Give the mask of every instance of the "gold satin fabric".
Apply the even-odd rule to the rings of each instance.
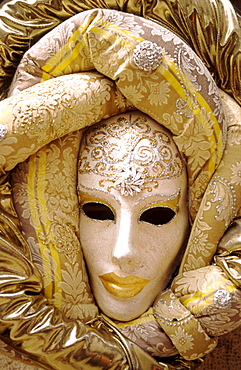
[[[132,370],[136,369],[143,370],[166,370],[166,365],[158,363],[133,343],[129,341],[108,324],[103,318],[98,318],[88,325],[84,325],[80,320],[71,321],[65,318],[60,310],[49,304],[47,300],[41,293],[43,289],[42,277],[32,261],[31,252],[20,231],[17,219],[11,203],[11,192],[6,178],[0,189],[1,193],[0,206],[0,256],[1,260],[0,279],[0,318],[1,322],[0,337],[4,342],[11,345],[11,358],[15,352],[15,358],[24,362],[28,362],[26,354],[30,352],[31,356],[30,364],[38,365],[44,369],[71,370],[83,368],[94,369],[98,368],[112,370]],[[10,339],[4,329],[12,326]],[[4,347],[0,340],[0,346]],[[21,342],[21,350],[19,346]]]
[[[104,10],[92,10],[70,19],[41,39],[22,59],[10,90],[12,97],[2,102],[2,123],[13,121],[14,125],[8,136],[17,139],[11,146],[14,151],[9,156],[6,152],[4,170],[10,170],[14,165],[13,159],[20,160],[21,152],[17,157],[15,153],[22,144],[21,133],[28,137],[28,148],[25,143],[25,154],[29,153],[37,138],[41,142],[42,132],[50,138],[48,129],[52,126],[52,115],[57,128],[59,123],[67,129],[71,119],[59,118],[59,112],[69,112],[69,108],[65,103],[65,94],[73,96],[69,101],[76,101],[71,110],[74,121],[90,124],[100,119],[102,113],[95,115],[104,109],[107,115],[113,113],[115,105],[103,98],[108,95],[94,84],[90,85],[82,83],[85,87],[81,93],[81,84],[77,85],[76,81],[90,75],[74,75],[72,72],[95,68],[113,80],[112,89],[116,85],[126,98],[136,107],[144,111],[171,130],[175,134],[174,138],[180,150],[186,157],[193,211],[192,215],[198,211],[201,199],[208,182],[220,161],[223,151],[222,138],[225,134],[225,125],[218,93],[210,75],[193,52],[179,39],[162,27],[146,22],[141,17],[131,17],[124,13]],[[51,146],[46,149],[42,148],[36,156],[29,158],[27,180],[20,173],[25,172],[22,166],[14,182],[14,195],[20,186],[27,183],[26,190],[28,198],[23,200],[20,191],[20,200],[16,195],[15,202],[26,236],[29,236],[29,223],[35,227],[31,235],[37,233],[37,245],[40,245],[38,256],[42,256],[43,263],[44,295],[66,313],[66,296],[63,288],[61,297],[60,285],[65,286],[66,263],[52,226],[52,234],[47,232],[49,221],[52,215],[51,197],[60,197],[59,193],[49,196],[49,188],[54,181],[50,175],[60,168],[58,162],[52,167],[43,159],[48,151],[51,163],[55,154]],[[144,72],[133,64],[132,57],[136,45],[145,39],[154,41],[163,47],[163,63],[152,73]],[[201,357],[216,346],[216,340],[211,339],[203,332],[198,336],[189,335],[184,327],[183,334],[195,342],[196,350],[192,347],[188,354],[186,345],[179,346],[179,352],[185,355],[186,359]],[[51,287],[45,255],[49,244],[49,256],[53,256],[51,265],[58,264],[53,274]],[[42,119],[49,110],[48,105],[55,107],[44,124],[39,125],[38,117],[40,109]],[[38,203],[44,220],[44,231],[40,221],[36,220],[35,199]],[[188,96],[184,110],[180,111],[178,102]],[[43,234],[52,235],[51,242],[42,239]],[[27,213],[32,215],[25,228],[26,219],[22,215]],[[201,331],[200,325],[193,320],[196,333]],[[115,99],[121,104],[119,108],[125,109],[122,99]],[[74,263],[74,249],[79,250],[73,247],[72,258],[67,263]],[[35,103],[33,109],[29,109],[31,98]],[[52,144],[64,150],[61,142]],[[62,244],[65,251],[68,239]],[[161,329],[155,327],[155,336]],[[66,40],[66,30],[71,30]],[[8,114],[9,110],[14,112],[13,117]],[[30,213],[25,212],[29,203]],[[9,144],[5,139],[1,146]],[[110,82],[102,87],[111,87]],[[79,221],[74,229],[78,230]],[[80,102],[85,101],[85,108]],[[203,141],[203,148],[198,144]],[[65,89],[61,89],[61,81]],[[208,252],[204,249],[206,258]],[[68,180],[63,181],[67,186]],[[42,96],[48,98],[43,101]],[[25,89],[33,84],[32,88]],[[203,346],[199,345],[202,339]],[[35,173],[42,175],[36,177]],[[194,331],[192,326],[189,331]],[[87,118],[83,119],[83,113]]]
[[[39,361],[47,368],[68,369],[65,359],[67,355],[69,369],[74,368],[82,362],[83,366],[95,367],[100,365],[104,367],[107,360],[109,368],[128,369],[142,368],[138,361],[142,363],[145,370],[158,365],[140,351],[137,356],[139,360],[135,359],[137,348],[130,343],[126,346],[120,343],[124,340],[118,335],[109,334],[114,328],[108,328],[108,325],[100,320],[96,322],[99,331],[97,332],[90,327],[87,331],[79,322],[73,326],[64,320],[58,310],[51,311],[49,307],[45,308],[45,299],[34,295],[42,290],[42,283],[40,277],[31,261],[27,246],[22,247],[21,234],[12,227],[14,219],[2,211],[1,223],[3,239],[1,257],[9,268],[8,272],[3,271],[3,279],[7,274],[6,285],[2,286],[3,301],[4,306],[0,309],[4,311],[3,326],[5,321],[7,326],[12,325],[15,329],[11,338],[20,341],[24,339],[24,350],[32,352],[37,347],[36,358],[33,354],[33,360]],[[239,54],[234,52],[239,44],[234,36],[240,34],[234,26],[236,21],[235,14],[225,1],[225,8],[219,8],[218,4],[202,1],[203,10],[208,10],[209,20],[208,24],[203,24],[203,14],[198,18],[193,5],[188,2],[185,7],[178,2],[170,1],[162,2],[162,8],[153,0],[149,5],[145,1],[145,6],[141,7],[127,2],[121,4],[123,10],[137,13],[142,12],[146,18],[151,15],[155,20],[168,23],[168,27],[187,40],[190,44],[200,48],[212,72],[217,70],[216,79],[224,89],[232,94],[239,101],[237,85],[239,80],[237,63]],[[229,69],[223,68],[223,74],[215,63],[225,60],[226,53],[220,60],[214,59],[217,57],[216,52],[210,53],[211,37],[218,37],[218,48],[222,49],[220,45],[224,39],[224,46],[230,45],[229,51],[233,58],[228,58],[229,63],[232,67],[230,80]],[[211,21],[216,20],[213,15],[216,11],[220,16],[219,21],[227,13],[230,21],[228,29],[222,27],[224,38],[220,38],[215,32],[215,27],[211,26]],[[199,21],[203,34],[201,45],[196,45],[197,38],[192,39],[192,33],[196,28]],[[64,9],[54,11],[62,20],[68,13],[79,7],[75,4]],[[12,10],[18,7],[19,13],[26,17],[27,3],[13,3]],[[56,21],[55,16],[51,16],[49,20],[44,16],[47,24],[41,26],[41,33],[55,26],[51,22]],[[39,17],[46,9],[50,10],[51,6],[41,7],[42,2],[38,2],[39,6],[35,2],[35,10]],[[6,191],[6,184],[3,188],[3,202],[10,210],[9,195]],[[90,341],[91,349],[87,348],[85,353],[82,348],[86,346],[85,337],[94,339]],[[23,37],[18,47],[22,47],[25,39],[25,48],[28,44],[29,35]],[[41,25],[38,18],[35,24],[33,20],[27,22],[32,31],[36,24]],[[36,319],[36,323],[29,318],[34,319],[38,311],[43,313],[42,320]],[[2,86],[6,87],[5,71],[3,73]],[[54,330],[48,335],[46,323]],[[18,22],[24,34],[26,25]],[[16,243],[16,250],[9,249],[10,244]],[[96,6],[96,1],[81,6]],[[15,319],[20,319],[22,325],[17,327]],[[74,346],[69,338],[74,339],[79,345]],[[23,48],[16,59],[16,52],[14,57],[17,64]],[[14,45],[9,43],[8,48],[9,55],[13,56],[9,47]],[[6,55],[6,45],[3,45],[3,51],[2,55]],[[60,342],[64,344],[64,349],[59,351]],[[16,298],[16,306],[12,304],[12,297]],[[117,7],[116,3],[112,4],[108,2],[111,7]],[[30,305],[29,312],[25,309],[26,305]],[[40,332],[46,327],[47,334]],[[134,357],[130,359],[133,348],[134,348]],[[185,23],[181,18],[185,12]],[[48,348],[48,353],[44,352],[42,349]],[[69,347],[65,349],[66,339]],[[22,289],[26,287],[27,295]],[[9,25],[17,25],[8,21]],[[11,32],[7,32],[10,40]],[[230,255],[228,244],[226,249]],[[165,368],[164,365],[160,365],[160,369]],[[236,248],[235,255],[237,261],[237,252]],[[54,351],[59,350],[58,356]],[[204,28],[208,35],[204,35]],[[238,274],[234,280],[238,281]],[[98,6],[103,7],[103,2]],[[6,66],[11,67],[6,61]],[[100,342],[104,347],[99,347]],[[235,39],[235,45],[231,40]],[[9,77],[13,75],[11,70]],[[81,359],[82,354],[86,357]],[[9,4],[2,9],[7,8]]]
[[[86,326],[79,320],[67,320],[60,310],[49,304],[47,299],[41,294],[43,287],[42,277],[33,262],[29,246],[25,241],[19,228],[18,221],[11,203],[11,191],[8,183],[5,178],[0,188],[1,195],[0,210],[0,255],[2,268],[0,270],[0,318],[1,322],[0,339],[0,346],[6,355],[8,349],[11,356],[19,361],[40,367],[47,370],[99,369],[118,370],[178,370],[187,369],[194,370],[200,365],[201,361],[187,362],[178,356],[171,359],[171,364],[158,363],[132,342],[125,337],[102,317],[98,317]],[[10,338],[4,329],[10,326],[12,327]],[[28,358],[27,353],[31,353],[31,359]]]
[[[197,7],[196,2],[187,0],[154,0],[148,1],[142,0],[113,0],[79,1],[41,0],[34,1],[30,3],[14,0],[4,4],[0,11],[0,53],[1,57],[0,70],[0,97],[6,97],[6,91],[11,81],[16,68],[24,52],[44,34],[67,18],[82,11],[97,8],[114,9],[139,15],[165,26],[185,40],[201,58],[212,74],[219,87],[233,96],[239,103],[241,102],[240,89],[241,64],[240,59],[241,32],[237,14],[228,0],[199,0]]]
[[[116,329],[106,322],[103,318],[99,317],[91,323],[84,324],[80,319],[69,319],[44,296],[44,279],[33,261],[32,254],[19,228],[19,223],[11,199],[11,189],[4,174],[2,178],[3,183],[0,192],[1,196],[0,223],[1,236],[0,249],[1,268],[0,273],[0,305],[1,339],[9,346],[10,354],[19,360],[27,361],[26,356],[30,355],[30,362],[47,369],[70,370],[88,366],[89,369],[96,368],[126,370],[172,369],[172,365],[160,364],[136,345],[127,339]],[[20,154],[28,156],[30,152],[26,149],[27,141],[33,151],[58,135],[67,134],[69,129],[73,131],[81,127],[81,121],[77,120],[72,107],[72,121],[68,116],[63,116],[64,110],[60,103],[58,112],[60,117],[55,117],[54,123],[47,136],[45,130],[41,136],[36,128],[28,137],[25,133],[21,133],[22,127],[19,127],[20,138],[26,137],[26,142],[22,140],[17,140],[20,151],[7,163],[13,166],[20,160]],[[102,104],[96,112],[89,107],[90,115],[83,113],[85,124],[91,123],[94,116],[97,121],[108,112],[110,105],[113,114],[119,112],[127,106],[115,106],[114,102],[118,94],[114,88],[113,83],[97,73],[91,73],[88,77],[88,83],[94,83],[93,88],[99,86],[97,98],[89,101],[91,105],[95,100],[102,99]],[[73,89],[74,84],[80,83],[82,89],[87,75],[69,75],[62,79],[53,79],[33,87],[32,92],[40,90],[39,98],[44,96],[43,89],[45,85],[45,92],[49,89],[48,98],[52,95],[53,89],[56,93],[60,84],[64,97],[68,86],[76,99],[76,91],[81,92],[80,88]],[[100,93],[101,85],[104,90],[112,85],[112,91],[107,96],[106,104],[103,104],[103,97]],[[6,139],[5,155],[8,150],[10,142],[14,143],[18,135],[16,131],[12,138]],[[88,109],[85,99],[82,106],[77,98],[77,117],[81,117],[78,109]],[[176,358],[175,361],[181,369],[185,362],[181,359]],[[63,123],[60,132],[59,122]],[[26,99],[25,90],[22,94]],[[5,104],[12,100],[6,99]],[[11,334],[5,329],[10,328]],[[192,362],[187,367],[192,368]],[[84,96],[80,93],[79,99]],[[24,150],[20,149],[23,144]],[[6,348],[2,343],[2,348]],[[67,83],[66,87],[63,83]]]
[[[95,321],[92,325],[86,326],[79,320],[69,322],[59,310],[48,304],[47,300],[41,295],[42,285],[41,276],[31,260],[31,255],[27,245],[22,243],[21,234],[9,225],[6,234],[1,236],[1,264],[6,267],[0,271],[1,277],[1,292],[0,296],[1,306],[1,338],[8,343],[9,339],[4,335],[4,327],[12,326],[10,341],[16,342],[16,348],[18,352],[18,343],[22,342],[21,351],[31,353],[31,361],[46,369],[77,369],[82,367],[92,369],[97,368],[119,369],[123,370],[132,369],[152,370],[154,365],[158,369],[165,369],[143,351],[117,334],[100,319]],[[0,222],[11,222],[1,209]],[[11,248],[7,241],[11,236]]]

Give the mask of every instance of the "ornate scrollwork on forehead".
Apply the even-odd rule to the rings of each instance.
[[[140,116],[132,118],[130,113],[130,119],[122,116],[108,123],[102,122],[94,126],[85,133],[81,147],[79,166],[79,174],[93,173],[104,177],[100,181],[100,186],[107,186],[108,192],[112,188],[119,189],[123,195],[134,195],[142,190],[146,189],[152,192],[152,188],[158,186],[157,180],[181,176],[183,165],[181,157],[174,145],[170,136],[160,127],[160,129],[152,129],[146,117]]]

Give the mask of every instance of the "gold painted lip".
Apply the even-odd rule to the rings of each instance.
[[[149,280],[140,278],[136,276],[119,277],[119,276],[112,272],[113,273],[107,273],[100,276],[99,277],[101,280],[106,290],[111,294],[119,298],[130,298],[135,296],[140,293],[145,286],[151,281]]]

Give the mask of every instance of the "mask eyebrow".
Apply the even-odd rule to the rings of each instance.
[[[89,193],[80,191],[79,193],[79,197],[80,207],[88,217],[93,218],[99,220],[104,220],[108,219],[114,221],[116,214],[114,207],[107,201],[103,198]],[[96,208],[97,203],[98,204],[102,206],[104,205],[105,206],[104,210],[103,208],[99,209],[98,207]],[[88,209],[84,208],[88,204],[93,206]],[[107,217],[106,208],[110,211]],[[110,212],[113,217],[114,218],[110,217]],[[102,217],[100,217],[100,216],[100,211],[102,215]]]
[[[85,203],[89,202],[93,202],[102,203],[106,205],[111,208],[111,209],[114,213],[114,206],[109,203],[105,198],[99,195],[91,193],[86,191],[80,190],[79,185],[78,188],[78,196],[80,205],[82,205],[85,201]],[[81,184],[81,188],[82,187],[87,190],[90,190],[91,192],[95,192],[95,191],[99,193],[100,192],[109,195],[111,195],[120,206],[120,202],[114,195],[100,189],[86,187]]]
[[[120,206],[121,204],[121,203],[114,194],[112,194],[108,191],[103,190],[99,188],[92,187],[88,187],[84,185],[81,183],[80,182],[77,186],[78,194],[83,193],[90,194],[88,195],[93,195],[93,196],[98,198],[99,197],[100,199],[105,200],[105,199],[98,195],[91,194],[81,190],[80,187],[82,187],[84,189],[88,190],[92,192],[102,193],[112,197]]]
[[[148,209],[154,207],[168,207],[172,209],[175,213],[177,213],[179,209],[180,193],[180,189],[178,189],[178,191],[168,196],[167,195],[159,194],[151,195],[141,199],[135,204],[135,206],[139,204],[142,201],[148,198],[155,197],[155,198],[158,197],[159,199],[150,203],[148,203],[145,207],[141,209],[141,213],[142,213]]]

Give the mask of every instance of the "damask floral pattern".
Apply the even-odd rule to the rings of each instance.
[[[1,146],[1,150],[0,165],[2,173],[11,169],[18,163],[25,160],[28,156],[34,153],[40,148],[49,142],[68,133],[79,129],[98,121],[103,118],[122,112],[130,107],[123,96],[120,97],[120,93],[111,81],[96,73],[86,73],[62,77],[48,81],[42,84],[36,84],[30,91],[26,90],[19,95],[0,103],[1,118],[1,122],[8,127],[8,135]],[[19,139],[24,146],[19,148]],[[7,165],[6,162],[6,156],[8,156]],[[47,98],[49,94],[52,98]],[[51,93],[55,90],[55,94]]]
[[[182,262],[182,268],[186,271],[204,266],[209,263],[212,259],[218,243],[227,228],[235,216],[239,214],[241,194],[240,189],[240,185],[238,179],[238,172],[234,173],[234,169],[238,168],[237,160],[240,147],[237,135],[240,130],[240,107],[225,93],[221,92],[222,100],[228,120],[227,142],[222,161],[214,176],[211,180],[206,190],[206,194],[193,225],[186,252]],[[205,233],[208,238],[206,240],[205,249],[197,248],[193,248],[193,241],[197,247],[196,240],[197,234],[201,235],[201,231],[204,225],[203,222],[205,222],[208,228]]]
[[[61,308],[68,318],[79,319],[86,321],[95,317],[97,311],[90,293],[79,240],[79,211],[77,194],[76,175],[77,159],[81,134],[76,132],[53,142],[34,155],[23,165],[22,164],[12,172],[13,189],[15,196],[15,203],[20,216],[27,239],[31,239],[31,245],[36,265],[40,265],[45,285],[45,294],[56,306]],[[34,227],[29,229],[29,223]]]
[[[231,168],[232,173],[231,180],[232,183],[237,185],[241,185],[241,162],[237,162],[237,163],[232,165]]]
[[[71,29],[73,33],[68,39],[60,37],[52,50],[52,40],[53,36],[58,40],[58,35],[64,33],[64,26],[60,25],[57,29],[56,34],[52,31],[39,42],[36,50],[49,49],[49,54],[43,53],[44,57],[40,60],[34,48],[29,50],[25,57],[36,63],[42,71],[42,79],[46,79],[66,73],[73,73],[78,65],[79,70],[85,70],[87,66],[83,67],[83,61],[87,59],[90,64],[102,73],[115,80],[125,97],[137,107],[168,127],[176,136],[176,142],[180,150],[185,152],[189,169],[190,199],[190,216],[194,219],[207,184],[212,174],[211,167],[208,163],[213,162],[215,167],[220,159],[222,142],[221,135],[215,132],[215,139],[212,135],[215,119],[219,119],[219,125],[225,129],[222,108],[218,95],[218,91],[211,77],[200,60],[191,49],[176,36],[162,27],[151,22],[134,16],[106,10],[98,10],[78,15],[68,20],[66,27]],[[132,59],[133,49],[146,38],[156,42],[162,50],[164,60],[154,73],[146,72],[136,68]],[[20,90],[22,82],[21,78],[15,78],[15,89]],[[18,70],[20,74],[25,67],[21,63]],[[87,24],[91,25],[85,35]],[[217,138],[217,148],[213,143]],[[168,105],[171,96],[173,103]],[[205,95],[206,102],[201,101]],[[180,134],[185,125],[184,133]],[[116,33],[112,28],[116,26]],[[69,57],[71,51],[73,58]],[[104,33],[108,37],[103,38]]]
[[[216,338],[210,337],[206,334],[199,321],[185,306],[182,302],[182,297],[178,298],[178,294],[174,294],[172,290],[174,286],[172,288],[161,293],[157,298],[154,304],[153,308],[155,316],[159,324],[168,335],[179,352],[184,358],[190,360],[201,357],[213,350],[217,344]]]
[[[193,336],[184,331],[181,327],[178,327],[175,332],[174,334],[170,335],[170,338],[174,344],[174,345],[178,346],[176,344],[177,342],[181,344],[184,348],[183,352],[184,354],[188,351],[192,350],[194,346],[194,340]]]
[[[127,337],[142,348],[146,350],[150,355],[157,357],[167,357],[172,356],[178,353],[178,352],[171,341],[164,333],[155,319],[149,319],[153,316],[150,312],[144,314],[143,317],[139,318],[135,321],[130,323],[122,323],[118,326],[118,330]],[[146,320],[145,317],[150,318]],[[150,314],[150,316],[147,315]]]
[[[146,36],[145,32],[133,33],[133,29],[129,34],[121,30],[116,43],[111,43],[112,37],[101,44],[101,31],[94,32],[89,36],[90,44],[93,49],[91,55],[84,44],[79,50],[82,61],[75,60],[61,70],[61,64],[53,71],[49,72],[58,60],[60,49],[65,51],[69,48],[62,48],[56,43],[54,53],[50,53],[51,61],[42,60],[38,65],[38,76],[43,79],[55,77],[62,74],[75,72],[82,68],[86,60],[85,68],[92,68],[92,62],[95,61],[95,67],[116,81],[118,87],[123,94],[131,103],[155,118],[161,123],[165,122],[175,135],[180,135],[175,139],[181,150],[187,154],[191,189],[191,200],[199,192],[199,198],[197,202],[191,203],[193,220],[197,213],[201,198],[209,180],[220,160],[222,152],[222,140],[220,131],[215,131],[215,119],[222,120],[223,116],[217,90],[209,74],[198,68],[201,63],[190,50],[182,49],[181,54],[174,51],[180,51],[178,38],[172,37],[166,31],[162,33],[160,28],[160,42],[168,39],[170,43],[170,55],[165,55],[165,63],[158,69],[158,73],[163,74],[171,71],[175,77],[179,87],[180,96],[174,94],[176,103],[172,111],[159,111],[155,94],[160,93],[160,106],[168,106],[169,99],[175,92],[172,83],[158,80],[158,74],[146,74],[136,69],[131,58],[135,45]],[[51,91],[55,86],[59,93],[52,101],[54,122],[50,121],[52,117],[48,110],[42,111],[38,105],[38,99],[31,100],[32,111],[21,94],[14,99],[13,120],[13,125],[10,129],[12,136],[6,137],[2,146],[6,158],[2,157],[3,171],[13,168],[19,159],[23,160],[45,143],[45,134],[51,140],[60,135],[84,126],[84,125],[73,126],[74,119],[71,110],[75,107],[80,114],[88,112],[85,103],[90,100],[92,109],[88,120],[83,122],[88,125],[98,119],[128,108],[129,104],[109,80],[103,79],[104,90],[97,89],[96,101],[93,102],[91,89],[86,88],[85,82],[91,79],[89,75],[83,78],[84,96],[81,107],[83,112],[78,111],[79,106],[74,106],[78,99],[74,92],[73,99],[62,87],[59,78],[44,85]],[[195,232],[190,240],[186,256],[183,263],[186,269],[199,267],[211,261],[219,236],[215,235],[211,237],[208,232],[210,228],[209,218],[214,219],[221,226],[220,235],[227,226],[225,222],[216,219],[218,202],[211,191],[211,183],[207,198],[194,226]],[[57,306],[63,305],[66,314],[75,317],[79,307],[79,299],[67,285],[74,275],[78,282],[83,278],[78,271],[80,264],[73,256],[77,253],[77,248],[70,252],[67,244],[66,253],[62,261],[63,272],[53,268],[49,269],[49,277],[45,282],[48,289],[53,281],[58,289],[54,294]],[[33,249],[35,253],[41,242],[44,246],[42,252],[43,265],[55,260],[48,250],[48,238],[52,233],[41,233]],[[53,199],[51,186],[48,190],[48,184],[43,182],[49,195],[49,204],[51,217],[55,218],[55,209],[60,208],[68,209],[62,201],[61,197]],[[174,335],[177,341],[184,345],[184,352],[191,350],[191,338],[179,329]],[[30,145],[25,148],[18,149],[19,142],[17,136],[29,133]],[[110,13],[100,13],[103,17],[102,22],[97,16],[97,23],[93,26],[105,24],[106,29],[114,25],[108,23],[107,17]],[[42,139],[34,130],[28,131],[29,120],[42,130]],[[45,97],[43,104],[47,106],[46,97],[41,93],[43,85],[32,90],[38,98]],[[59,225],[64,221],[60,218],[50,231],[59,235]],[[115,62],[107,71],[108,55],[116,56]],[[198,239],[207,242],[204,251],[197,243]],[[104,102],[104,110],[100,113],[95,111],[98,102],[101,106]],[[230,168],[230,157],[224,157],[224,164]],[[45,119],[50,120],[48,125],[49,133],[44,131]],[[200,155],[196,156],[200,149],[200,142],[206,142]],[[214,211],[209,217],[205,217],[210,209],[212,202]],[[62,114],[61,110],[62,106],[60,102],[63,96],[63,108],[68,114]],[[239,187],[234,187],[231,191],[233,198]],[[70,306],[71,300],[77,308],[71,311]],[[80,296],[84,291],[83,284],[80,284]],[[29,217],[30,213],[25,210],[24,217]],[[183,67],[185,74],[180,73],[179,67]],[[155,34],[158,27],[154,27],[151,33]],[[56,109],[60,111],[60,115],[55,117]],[[95,75],[91,83],[96,86]],[[111,110],[113,101],[118,104]],[[17,154],[10,152],[17,148]],[[200,355],[194,352],[192,358]],[[60,244],[55,249],[60,252]],[[205,90],[199,95],[202,86]],[[24,82],[21,77],[19,86]],[[225,126],[224,122],[219,122],[221,126]],[[211,151],[211,145],[214,141],[215,143]],[[192,241],[196,247],[192,249]],[[236,208],[231,211],[236,214]],[[233,138],[232,145],[237,139]],[[127,48],[123,52],[123,45]],[[195,115],[196,109],[200,113]],[[48,36],[51,45],[51,36]],[[11,108],[11,99],[8,104]],[[65,121],[62,126],[62,117]],[[49,289],[47,294],[51,297]],[[187,133],[187,138],[182,139]],[[122,105],[125,100],[126,106]],[[203,228],[207,234],[203,233]]]
[[[0,352],[1,350],[0,357],[0,366],[1,370],[40,370],[42,369],[38,367],[38,368],[33,365],[35,364],[29,365],[21,361],[25,361],[30,362],[28,361],[30,360],[20,353],[14,350],[1,340],[0,341]]]
[[[16,361],[11,358],[8,357],[1,354],[0,355],[0,365],[2,370],[43,370],[40,368],[38,368],[34,366],[30,366],[25,364],[21,362]]]
[[[209,335],[216,336],[223,335],[239,326],[240,316],[240,310],[241,306],[240,302],[241,292],[225,275],[223,271],[218,266],[207,266],[202,268],[186,272],[173,280],[172,287],[175,294],[186,307],[198,318],[202,326]],[[215,298],[217,292],[225,292],[229,294],[228,305],[221,301],[218,305]]]

